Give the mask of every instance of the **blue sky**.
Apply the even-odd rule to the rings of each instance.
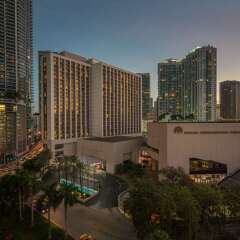
[[[152,77],[152,97],[157,97],[157,63],[163,59],[171,57],[176,58],[181,58],[194,47],[211,44],[218,48],[218,81],[233,79],[240,80],[240,0],[235,0],[33,0],[34,36],[34,49],[35,53],[34,66],[35,106],[39,105],[37,99],[38,94],[37,55],[37,50],[50,50],[57,51],[68,50],[86,57],[94,57],[117,66],[136,72],[150,72]]]

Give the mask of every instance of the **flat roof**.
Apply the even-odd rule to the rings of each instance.
[[[240,123],[240,120],[235,120],[237,121],[203,121],[205,122],[201,121],[164,121],[166,122],[162,121],[163,122],[159,121],[155,121],[151,123],[166,124],[223,124],[227,123],[231,124],[236,123]]]
[[[143,137],[141,136],[137,136],[133,137],[129,136],[116,136],[112,137],[96,137],[86,138],[85,140],[95,141],[104,142],[108,142],[112,143],[126,141],[137,139],[139,139]]]
[[[66,51],[55,52],[55,51],[48,50],[42,51],[40,49],[39,54],[39,55],[44,54],[53,54],[70,59],[77,61],[79,61],[84,62],[84,63],[89,65],[100,64],[108,66],[118,70],[121,71],[131,74],[141,77],[142,76],[138,74],[129,70],[124,69],[120,67],[116,66],[113,65],[105,62],[104,61],[93,58],[88,58],[81,56],[81,55]]]

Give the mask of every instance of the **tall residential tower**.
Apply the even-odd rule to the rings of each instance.
[[[180,114],[184,119],[193,118],[197,121],[214,121],[216,117],[216,89],[217,67],[217,48],[210,46],[205,46],[203,47],[199,47],[191,51],[186,57],[181,60],[177,60],[169,59],[158,64],[158,75],[159,79],[158,84],[159,92],[158,96],[159,98],[159,114],[168,113],[172,115]]]
[[[225,81],[220,83],[220,101],[221,99],[220,108],[220,114],[221,118],[231,120],[239,120],[240,118],[240,81]]]
[[[160,115],[165,114],[171,114],[175,115],[180,113],[180,85],[181,63],[179,60],[173,59],[168,59],[164,61],[163,61],[158,64],[158,95],[159,113]]]
[[[28,135],[30,127],[31,111],[32,85],[32,0],[0,0],[0,164],[12,160],[26,151],[28,146]]]
[[[196,121],[214,121],[216,117],[216,92],[217,70],[217,48],[210,46],[205,46],[203,47],[198,47],[191,51],[182,61],[183,68],[182,87],[182,95],[181,99],[182,103],[182,112],[185,117],[193,114]]]
[[[150,86],[151,88],[151,77],[150,73],[137,73],[142,76],[142,116],[143,120],[147,120],[148,118],[148,114],[151,110],[152,112],[152,106],[151,91]]]

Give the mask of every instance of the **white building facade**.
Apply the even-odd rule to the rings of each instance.
[[[94,59],[88,59],[68,52],[56,53],[47,51],[39,53],[39,76],[41,129],[44,142],[51,150],[54,156],[68,155],[72,155],[76,154],[76,147],[79,139],[86,138],[90,136],[99,137],[109,137],[127,135],[141,135],[142,106],[141,93],[142,95],[141,80],[141,76]]]
[[[240,149],[239,145],[240,141],[240,123],[229,123],[211,122],[194,123],[182,122],[180,123],[176,122],[174,123],[149,123],[148,128],[148,135],[147,139],[148,149],[147,148],[148,154],[158,163],[158,169],[169,167],[182,167],[187,174],[191,173],[191,167],[190,160],[195,159],[203,160],[207,163],[210,162],[215,164],[219,163],[219,167],[222,164],[226,166],[226,174],[231,174],[240,168]]]

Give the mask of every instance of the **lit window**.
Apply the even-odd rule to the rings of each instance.
[[[1,104],[0,105],[0,112],[5,112],[5,105]]]

